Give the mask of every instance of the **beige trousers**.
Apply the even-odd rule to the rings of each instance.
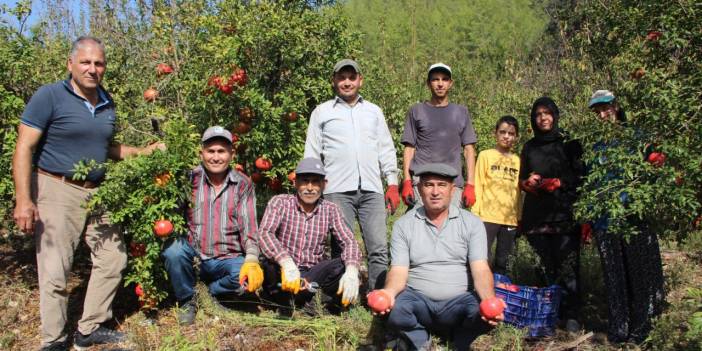
[[[78,331],[87,335],[98,328],[99,324],[112,318],[111,304],[120,283],[127,259],[126,250],[118,226],[110,225],[107,215],[90,216],[84,207],[85,200],[98,189],[85,189],[42,174],[34,174],[37,204],[40,218],[35,228],[36,251],[40,297],[41,337],[43,345],[53,342],[66,340],[64,329],[67,319],[67,305],[69,294],[67,283],[75,252],[82,234],[85,233],[85,240],[91,252],[92,268],[84,303],[82,316],[78,323]]]

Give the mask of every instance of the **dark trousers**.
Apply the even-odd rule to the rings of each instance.
[[[651,329],[651,318],[661,314],[665,296],[663,285],[664,281],[659,245],[656,235],[642,225],[640,234],[631,236],[628,241],[621,236],[603,231],[596,232],[595,237],[602,264],[604,283],[607,293],[608,310],[609,314],[608,336],[611,342],[620,342],[631,340],[638,343],[643,341]]]
[[[505,275],[507,271],[507,265],[509,257],[513,253],[516,234],[516,227],[493,223],[485,222],[484,224],[486,229],[488,248],[489,261],[493,272],[500,274]],[[493,256],[492,246],[496,238],[497,240],[494,255]]]
[[[341,276],[345,273],[345,266],[343,262],[339,257],[334,259],[324,260],[311,267],[299,267],[301,278],[306,279],[308,283],[316,282],[324,294],[335,298]],[[264,279],[263,288],[276,303],[285,304],[291,302],[291,294],[280,289],[281,278],[280,267],[278,263],[274,261],[265,259],[262,264],[264,272]],[[310,301],[314,295],[305,290],[298,293],[295,297],[295,303],[304,303]]]
[[[456,350],[468,350],[472,342],[480,335],[490,329],[489,325],[481,320],[479,313],[479,299],[470,291],[450,299],[439,301],[432,300],[411,288],[407,287],[396,297],[395,304],[390,313],[387,324],[390,329],[399,333],[410,342],[414,349],[425,350],[430,340],[430,332],[448,337],[453,343]]]
[[[559,312],[561,318],[568,319],[577,319],[580,303],[580,266],[579,262],[580,246],[580,235],[574,230],[563,233],[541,234],[528,234],[527,239],[530,244],[539,257],[544,268],[544,275],[547,285],[557,284],[563,288],[563,297]]]

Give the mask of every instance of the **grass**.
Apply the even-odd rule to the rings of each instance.
[[[139,311],[131,289],[124,288],[119,291],[114,304],[116,327],[128,333],[133,350],[355,350],[367,341],[374,317],[364,308],[357,306],[339,315],[323,314],[313,319],[296,310],[293,319],[279,318],[273,306],[243,303],[234,309],[222,309],[207,295],[205,285],[199,285],[198,312],[195,325],[186,327],[179,326],[176,321],[177,308],[166,303],[156,312]],[[656,320],[651,337],[642,345],[609,345],[601,332],[606,324],[605,289],[602,283],[597,252],[593,246],[584,247],[581,257],[581,267],[584,306],[581,314],[586,329],[596,331],[595,336],[578,345],[577,350],[600,350],[604,351],[645,349],[656,350],[700,350],[702,336],[695,329],[693,313],[702,311],[702,298],[691,295],[690,290],[702,288],[702,258],[693,248],[701,247],[702,235],[698,232],[678,246],[667,244],[668,249],[664,250],[665,274],[669,305],[664,314]],[[0,350],[19,350],[36,349],[39,344],[38,294],[32,241],[23,236],[0,241],[0,324]],[[557,350],[576,338],[560,331],[552,338],[544,340],[525,340],[523,331],[503,325],[482,336],[473,345],[475,350]],[[79,316],[87,277],[90,269],[89,256],[84,248],[78,252],[73,274],[70,279],[69,319],[68,332],[72,334]],[[520,284],[534,285],[539,281],[538,259],[524,238],[519,238],[516,253],[510,263],[509,276]],[[389,218],[389,223],[399,217],[399,213]]]

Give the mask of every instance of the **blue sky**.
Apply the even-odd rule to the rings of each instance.
[[[45,11],[46,4],[45,1],[39,0],[32,0],[32,11],[28,21],[29,26],[30,25],[36,22]],[[59,2],[68,3],[75,17],[80,11],[81,0],[60,0],[58,1],[54,0],[53,3]],[[6,15],[1,15],[3,21],[6,21],[13,26],[17,26],[18,24],[16,18]],[[15,7],[18,1],[16,0],[0,0],[0,5],[5,5],[9,7]]]

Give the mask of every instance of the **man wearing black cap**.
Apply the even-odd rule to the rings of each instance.
[[[373,288],[378,280],[380,285],[388,262],[385,202],[394,214],[400,200],[397,182],[397,163],[394,144],[381,109],[361,97],[358,92],[364,81],[358,63],[349,59],[340,60],[334,67],[332,81],[336,97],[317,106],[312,113],[307,133],[304,156],[322,160],[326,173],[327,185],[324,190],[324,197],[341,208],[345,221],[349,228],[354,228],[353,221],[358,217],[368,257],[369,287]],[[339,256],[338,243],[332,241],[332,257]],[[389,187],[383,198],[383,178]]]
[[[195,318],[196,306],[194,298],[196,277],[193,265],[195,256],[200,258],[200,277],[207,282],[209,291],[214,296],[234,293],[241,294],[245,290],[251,293],[261,287],[263,279],[263,273],[258,261],[259,251],[256,241],[257,222],[254,187],[249,178],[230,167],[234,154],[232,146],[232,134],[221,126],[215,126],[207,129],[203,134],[200,155],[202,163],[191,172],[192,192],[191,205],[187,210],[188,233],[186,237],[180,236],[170,240],[162,253],[175,296],[181,308],[178,314],[179,323],[185,325],[192,324]]]
[[[352,232],[344,222],[340,209],[333,203],[321,198],[326,183],[324,166],[320,159],[306,158],[301,160],[296,169],[294,182],[296,194],[277,195],[269,201],[259,229],[259,244],[262,252],[268,260],[264,262],[265,272],[265,289],[281,302],[288,298],[289,294],[278,294],[279,290],[297,295],[301,302],[308,302],[314,296],[308,288],[311,283],[316,283],[328,296],[341,295],[341,302],[345,307],[357,300],[359,285],[358,265],[361,258],[360,250]],[[343,250],[340,258],[324,259],[326,239],[330,232],[340,244]],[[276,286],[280,281],[280,289]]]
[[[415,173],[419,178],[419,192],[424,205],[411,210],[394,223],[391,244],[391,268],[387,276],[385,287],[381,290],[390,300],[390,307],[382,314],[389,313],[388,326],[402,336],[402,340],[411,344],[413,349],[424,350],[429,348],[429,331],[446,335],[458,350],[467,350],[474,339],[490,325],[494,325],[503,319],[503,314],[491,320],[481,319],[478,312],[480,300],[494,297],[493,277],[487,261],[487,248],[485,227],[478,217],[451,204],[451,195],[454,188],[454,178],[459,175],[455,168],[446,164],[430,163],[417,167]]]
[[[418,195],[416,170],[419,166],[429,163],[445,163],[455,168],[459,174],[454,181],[455,186],[451,203],[459,207],[462,201],[465,207],[470,207],[475,203],[474,176],[476,154],[474,145],[477,141],[476,133],[472,125],[470,114],[466,107],[449,102],[449,92],[453,84],[451,68],[443,63],[437,63],[430,66],[427,76],[427,86],[432,94],[429,101],[416,104],[410,108],[406,118],[404,130],[401,140],[405,147],[403,154],[403,174],[402,199],[409,208],[415,205],[422,206],[421,199]],[[463,153],[467,175],[465,181],[462,172],[461,153]]]

